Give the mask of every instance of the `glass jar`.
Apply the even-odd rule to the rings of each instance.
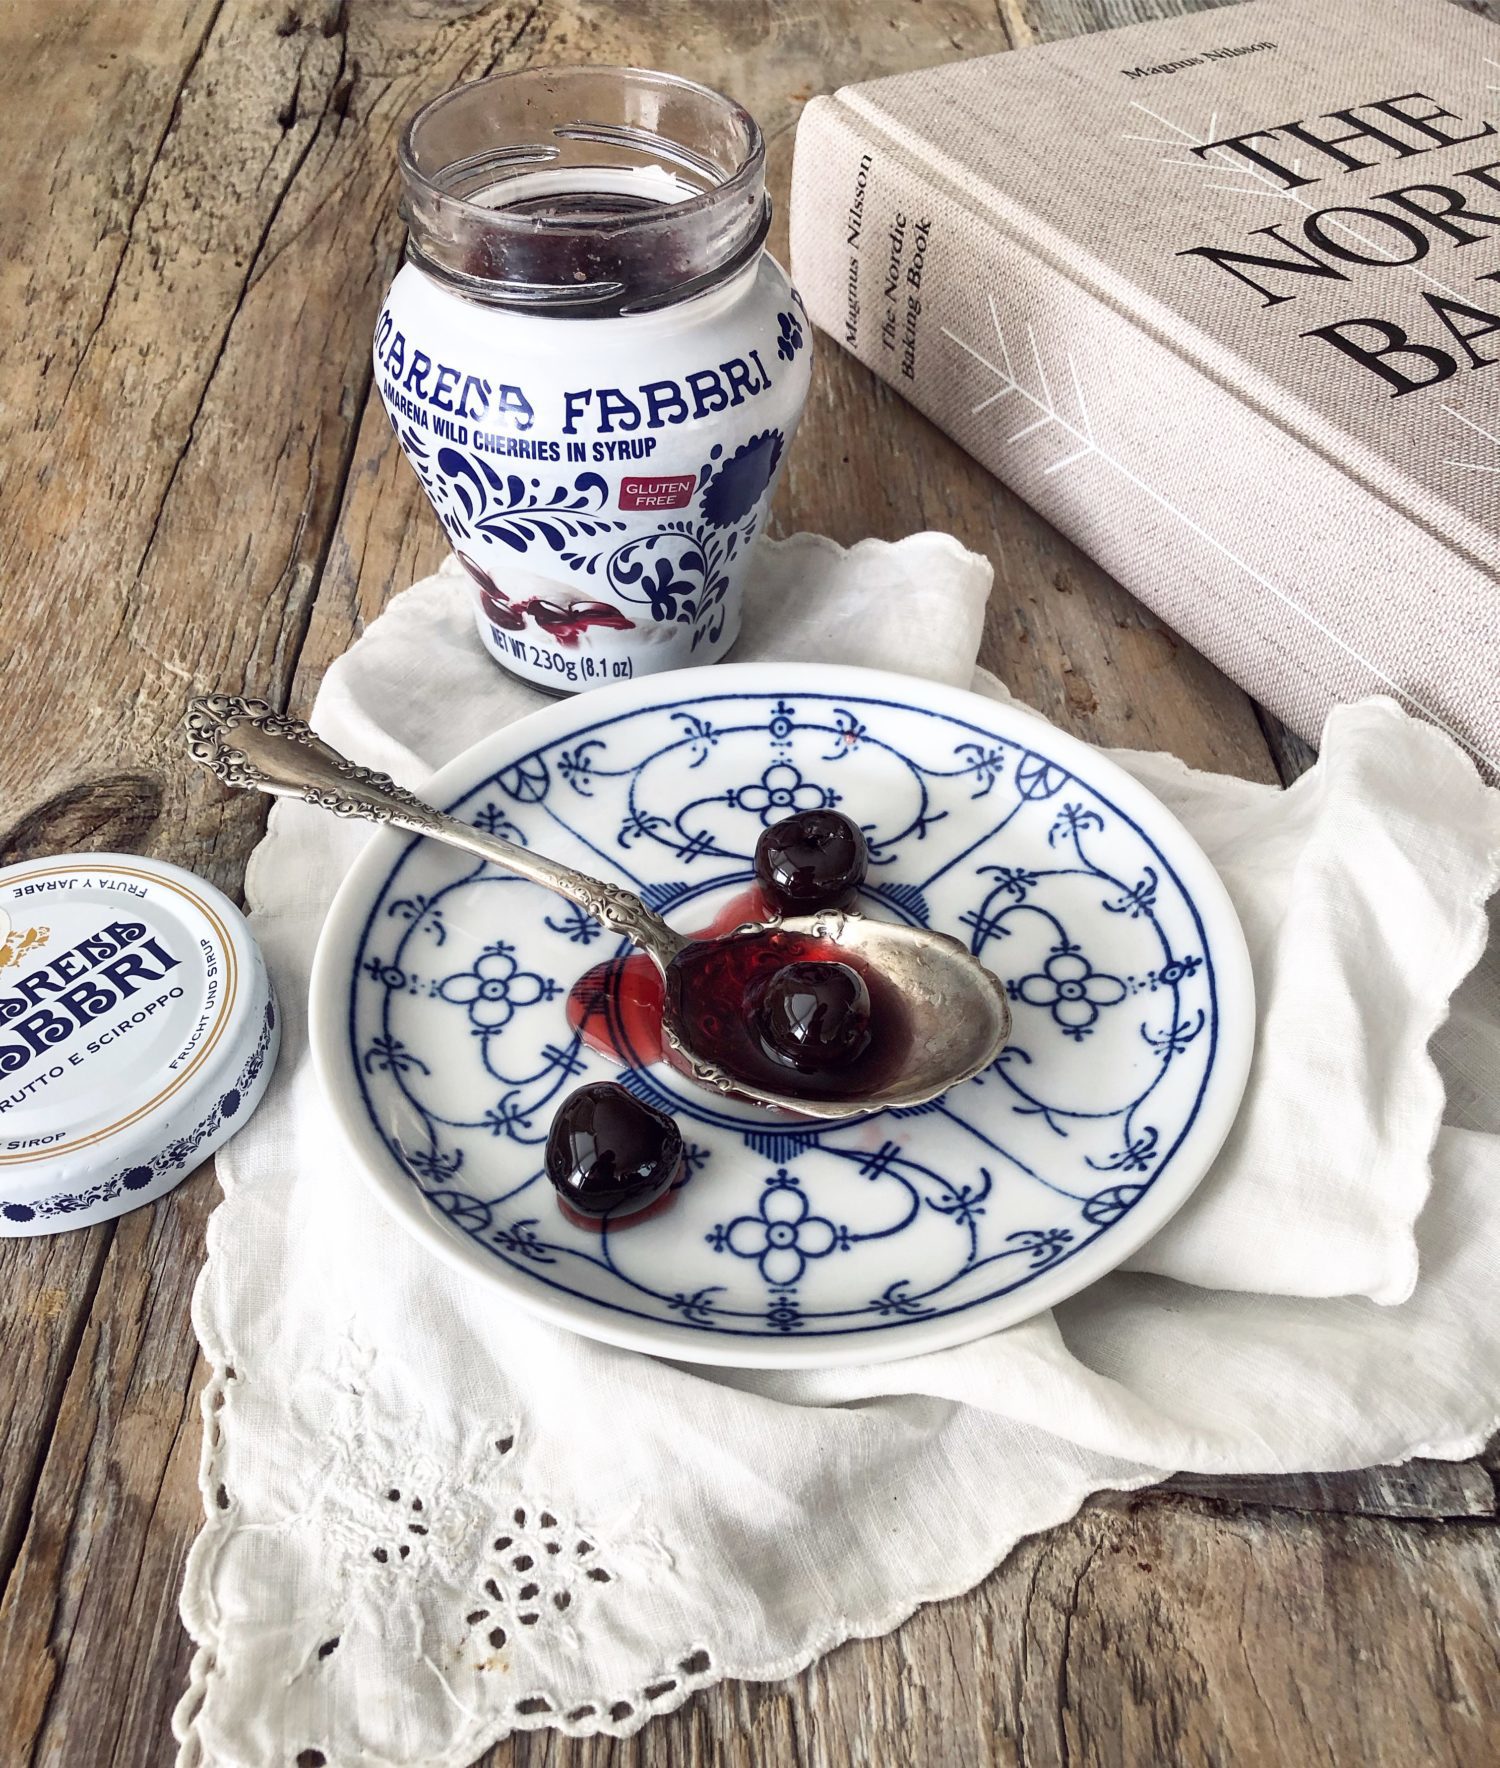
[[[471,580],[479,636],[499,664],[530,682],[564,693],[725,656],[737,637],[746,564],[803,407],[810,374],[810,324],[783,270],[763,249],[769,220],[761,131],[742,106],[687,79],[631,68],[579,67],[499,74],[453,90],[417,112],[399,147],[409,245],[376,326],[375,377],[395,430]]]

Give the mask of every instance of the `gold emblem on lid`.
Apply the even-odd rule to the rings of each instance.
[[[47,944],[50,937],[50,929],[46,927],[31,927],[23,930],[14,928],[9,917],[4,910],[0,908],[0,970],[19,965],[28,953]]]

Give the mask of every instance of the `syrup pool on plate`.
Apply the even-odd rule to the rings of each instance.
[[[662,976],[654,961],[642,953],[607,960],[589,970],[571,987],[566,1004],[567,1023],[592,1049],[625,1066],[647,1067],[663,1059],[662,1020],[665,996]],[[732,898],[706,925],[693,931],[696,939],[717,938],[746,923],[764,920],[771,911],[762,890],[753,886]]]

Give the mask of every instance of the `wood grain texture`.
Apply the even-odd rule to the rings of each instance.
[[[253,686],[306,711],[323,671],[398,590],[439,562],[443,541],[370,393],[367,340],[401,245],[393,178],[398,121],[421,99],[461,79],[538,58],[643,61],[731,87],[766,125],[781,250],[792,131],[808,96],[842,82],[1191,8],[1171,0],[133,0],[14,0],[0,11],[0,225],[0,498],[1,862],[62,849],[114,847],[177,859],[235,891],[263,820],[257,805],[187,778],[174,727],[188,688]],[[921,1612],[889,1639],[848,1645],[790,1684],[715,1689],[626,1743],[517,1736],[485,1759],[500,1764],[1235,1762],[1480,1763],[1495,1727],[1496,1503],[1492,1461],[1291,1480],[1178,1481],[1130,1499],[1101,1496],[1072,1524],[1027,1544],[969,1597]],[[175,1614],[182,1559],[198,1521],[198,1360],[187,1311],[215,1189],[207,1169],[154,1209],[54,1240],[0,1242],[0,1676],[0,1764],[149,1765],[170,1759],[167,1721],[190,1655]],[[1193,652],[865,371],[824,342],[805,423],[775,505],[778,531],[812,527],[842,540],[947,527],[997,566],[982,658],[1026,698],[1089,741],[1171,747],[1193,764],[1265,779],[1293,777],[1308,756]]]
[[[910,1764],[912,1768],[1137,1768],[1181,1764],[1317,1764],[1324,1768],[1415,1768],[1416,1764],[1492,1765],[1497,1711],[1494,1530],[1478,1525],[1449,1526],[1438,1537],[1359,1517],[1327,1516],[1314,1533],[1288,1529],[1276,1515],[1154,1494],[1089,1506],[1073,1524],[1021,1544],[1003,1569],[965,1599],[921,1610],[892,1636],[842,1647],[791,1683],[714,1690],[624,1745],[605,1740],[566,1745],[537,1733],[507,1740],[484,1759],[485,1768],[759,1767],[763,1763]]]

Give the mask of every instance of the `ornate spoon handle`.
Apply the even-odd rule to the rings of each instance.
[[[213,694],[190,701],[184,722],[191,757],[227,786],[298,799],[336,814],[396,826],[464,850],[566,897],[612,931],[632,940],[663,969],[685,942],[636,895],[612,883],[593,878],[497,836],[490,835],[442,813],[378,771],[352,763],[316,736],[306,723],[277,713],[264,701]]]

